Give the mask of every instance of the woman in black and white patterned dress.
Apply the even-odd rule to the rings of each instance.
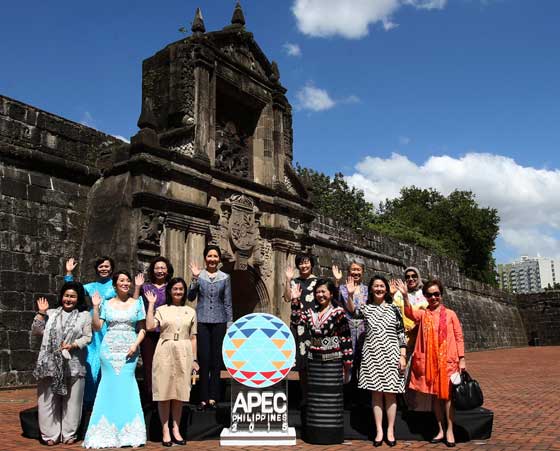
[[[396,446],[394,427],[397,408],[396,393],[404,393],[406,360],[406,343],[402,316],[399,308],[392,304],[388,282],[383,276],[375,275],[368,284],[368,300],[366,305],[356,311],[353,299],[353,295],[355,288],[351,282],[347,287],[349,296],[347,306],[349,311],[354,313],[355,317],[364,318],[366,323],[366,334],[359,373],[358,387],[372,391],[372,401],[376,432],[374,446],[381,446],[383,439],[382,423],[384,402],[388,423],[386,439],[389,446]]]

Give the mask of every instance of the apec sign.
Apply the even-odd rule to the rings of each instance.
[[[260,313],[252,313],[236,320],[228,330],[224,339],[222,348],[223,360],[227,370],[234,380],[248,387],[257,388],[265,388],[273,385],[285,378],[293,366],[295,359],[295,341],[289,328],[282,320],[270,314]]]
[[[256,430],[286,432],[288,428],[288,405],[286,377],[294,364],[296,348],[292,333],[285,323],[273,315],[262,313],[254,313],[245,316],[234,322],[227,332],[222,345],[223,360],[227,370],[236,383],[232,383],[231,433],[245,431],[252,432]]]

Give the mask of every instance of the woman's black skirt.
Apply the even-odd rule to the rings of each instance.
[[[343,397],[343,367],[341,359],[326,361],[308,359],[308,388],[306,412],[306,418],[304,424],[304,440],[309,443],[316,444],[338,444],[344,442]]]

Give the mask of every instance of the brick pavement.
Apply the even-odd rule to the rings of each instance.
[[[489,451],[560,450],[560,347],[538,347],[488,351],[467,354],[467,367],[472,376],[480,382],[485,394],[485,407],[494,411],[494,428],[492,438],[486,441],[476,441],[458,444],[456,450]],[[46,450],[38,441],[22,438],[18,412],[36,404],[35,390],[31,389],[0,391],[0,451],[9,450]],[[356,451],[373,449],[370,442],[356,440],[341,445],[322,447],[305,444],[298,440],[298,445],[289,449],[307,451],[326,448],[330,451]],[[393,450],[406,449],[447,449],[444,444],[432,445],[425,442],[400,442]],[[216,440],[188,442],[187,448],[203,451],[218,448],[220,443]],[[78,445],[58,445],[53,449],[78,450],[82,447]],[[142,449],[148,450],[165,449],[158,443],[150,443]],[[278,450],[278,447],[253,447],[254,451]],[[239,451],[240,447],[230,447],[223,450]],[[381,449],[389,449],[385,444]]]

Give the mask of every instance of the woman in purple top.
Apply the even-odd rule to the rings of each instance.
[[[148,283],[143,284],[140,293],[144,301],[146,312],[148,309],[148,304],[147,299],[144,293],[151,292],[156,295],[156,301],[154,307],[154,312],[159,307],[166,304],[166,289],[168,281],[173,277],[174,271],[173,267],[169,260],[162,256],[158,256],[152,260],[148,269]],[[152,331],[148,331],[144,339],[141,344],[141,352],[143,364],[144,376],[144,389],[145,400],[152,401],[152,363],[154,354],[159,338],[159,327]]]

